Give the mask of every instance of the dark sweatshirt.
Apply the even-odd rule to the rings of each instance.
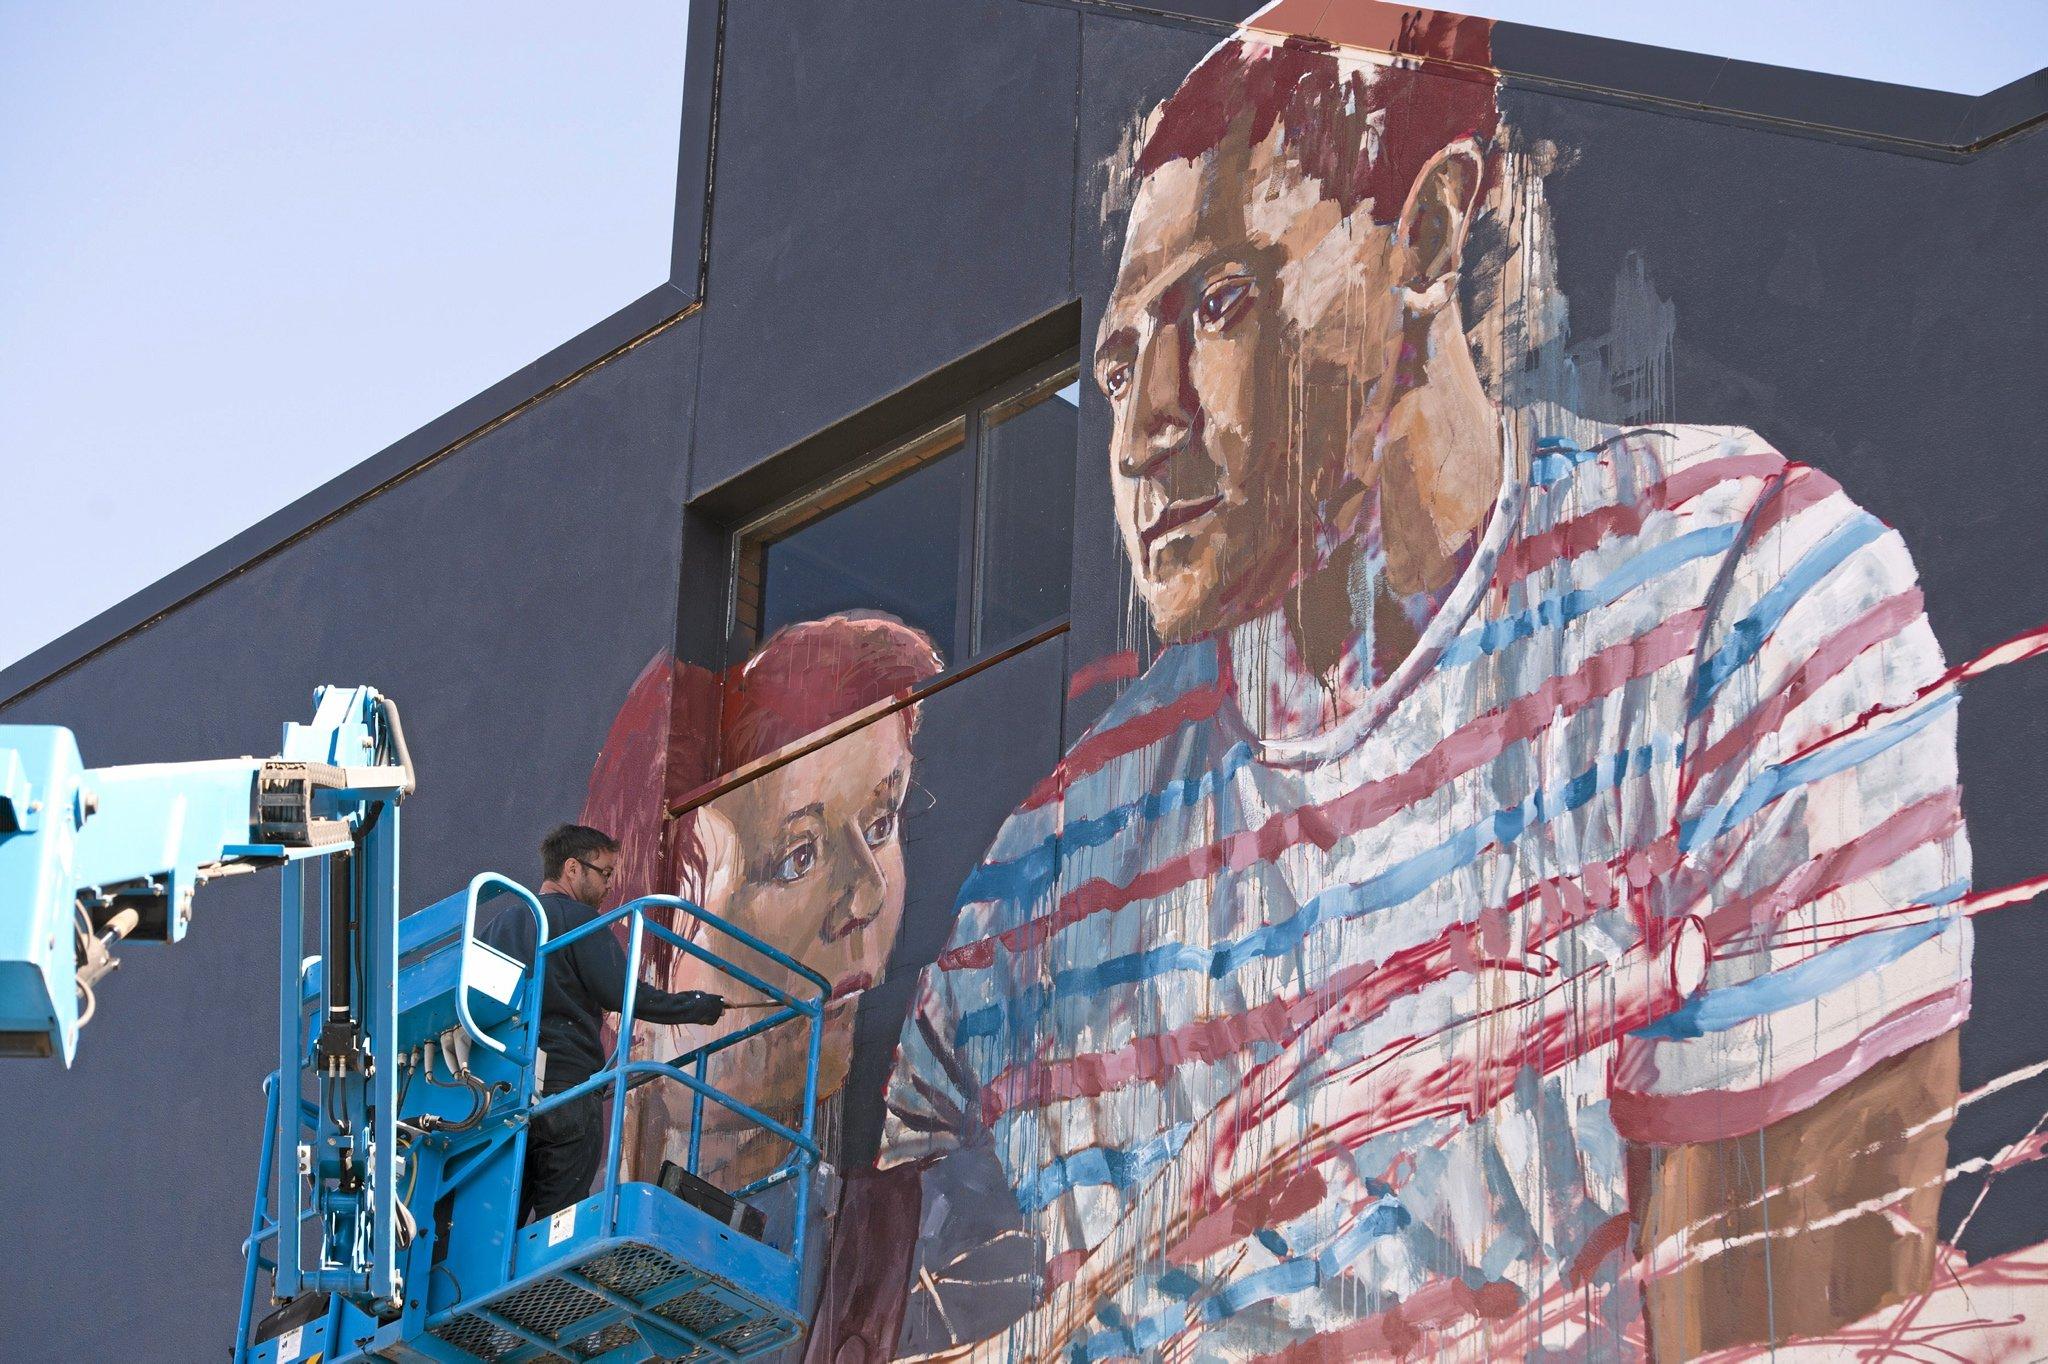
[[[547,1054],[544,1090],[556,1093],[588,1078],[605,1063],[600,1031],[604,1014],[622,1011],[626,974],[625,952],[609,929],[589,933],[568,947],[547,954],[539,1045]],[[635,996],[635,1019],[662,1024],[699,1024],[716,1022],[724,1010],[721,997],[703,992],[668,992],[641,981]],[[482,908],[480,938],[530,967],[534,954],[534,919],[530,907],[517,897],[504,894]],[[567,894],[547,893],[538,897],[547,912],[550,942],[591,921],[599,913]]]

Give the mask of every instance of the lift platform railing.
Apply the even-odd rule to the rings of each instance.
[[[815,1111],[827,979],[743,929],[679,897],[643,897],[551,939],[539,901],[503,878],[486,874],[462,892],[399,922],[392,1028],[408,1064],[433,1066],[430,1045],[466,1033],[468,1057],[493,1096],[476,1112],[480,1122],[426,1126],[421,1089],[395,1089],[395,1127],[412,1139],[403,1160],[405,1306],[396,1317],[377,1317],[337,1294],[294,1319],[289,1303],[257,1325],[256,1290],[263,1270],[274,1275],[317,1210],[304,1200],[270,1195],[302,1180],[291,1155],[315,1137],[319,1110],[298,1092],[298,1071],[274,1074],[267,1086],[257,1197],[249,1226],[236,1358],[275,1364],[315,1340],[340,1364],[398,1360],[609,1359],[629,1336],[653,1354],[736,1359],[780,1345],[796,1328],[818,1150]],[[743,1129],[771,1134],[789,1147],[774,1171],[725,1195],[739,1201],[789,1180],[796,1190],[793,1217],[768,1238],[734,1228],[738,1240],[695,1241],[663,1204],[689,1203],[723,1221],[697,1194],[631,1182],[623,1164],[627,1103],[631,1090],[655,1080],[680,1085],[691,1093],[688,1169],[698,1171],[708,1104],[725,1109]],[[617,1040],[602,1070],[560,1093],[533,1098],[538,1004],[551,958],[588,935],[625,929],[628,969]],[[765,1012],[675,1057],[632,1056],[643,957],[656,941],[706,968],[767,1003]],[[601,1187],[540,1229],[520,1227],[518,1182],[528,1128],[537,1116],[602,1092],[610,1113]],[[711,1080],[710,1059],[780,1027],[806,1027],[802,1106],[729,1093]],[[536,918],[533,957],[516,989],[503,976],[521,965],[477,937],[481,901],[496,891],[512,892]],[[322,966],[308,960],[295,970],[299,1010],[316,1010],[325,996]],[[435,1209],[452,1196],[455,1210],[437,1231]]]
[[[610,1064],[576,1085],[538,1101],[529,1111],[529,1120],[592,1093],[607,1091],[610,1111],[601,1190],[607,1231],[614,1224],[618,1202],[628,1092],[652,1081],[663,1080],[683,1086],[692,1093],[687,1171],[698,1174],[706,1100],[783,1140],[791,1150],[771,1173],[727,1194],[744,1200],[790,1179],[796,1182],[790,1253],[801,1255],[808,1229],[812,1181],[821,1156],[816,1140],[816,1103],[824,1008],[831,984],[816,971],[740,927],[681,897],[655,895],[637,898],[541,945],[536,977],[544,980],[546,958],[589,935],[627,925],[627,974],[616,1043]],[[755,991],[777,1005],[758,1020],[675,1057],[663,1060],[631,1057],[643,949],[649,935]],[[706,1076],[710,1057],[778,1028],[802,1021],[807,1024],[805,1077],[797,1127],[792,1127],[712,1084]],[[742,946],[811,987],[809,993],[795,994],[650,917],[658,909],[672,910]]]

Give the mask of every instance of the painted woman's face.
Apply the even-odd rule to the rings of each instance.
[[[775,770],[717,801],[717,810],[732,823],[739,847],[739,874],[725,913],[734,923],[791,955],[831,981],[834,998],[849,997],[879,981],[901,922],[904,904],[904,871],[900,824],[912,763],[904,725],[892,716]],[[795,983],[779,973],[763,977],[785,988]],[[735,958],[754,968],[743,950]]]

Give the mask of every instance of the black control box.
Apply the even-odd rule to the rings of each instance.
[[[760,1210],[690,1173],[673,1161],[663,1161],[657,1182],[660,1187],[733,1229],[753,1239],[760,1240],[764,1231],[764,1218]]]

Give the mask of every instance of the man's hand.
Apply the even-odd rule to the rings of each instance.
[[[727,1005],[723,997],[714,993],[697,991],[686,992],[686,998],[692,1006],[692,1014],[682,1021],[692,1024],[714,1024],[720,1021]]]

